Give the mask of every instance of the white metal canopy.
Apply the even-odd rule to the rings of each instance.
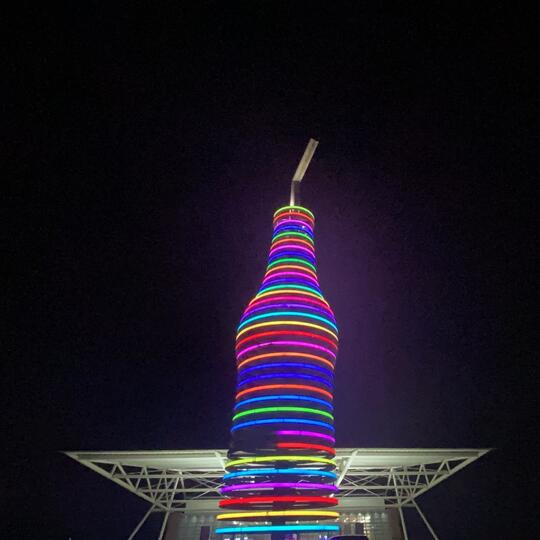
[[[64,452],[70,457],[150,503],[150,509],[129,538],[134,537],[151,512],[165,512],[160,538],[162,538],[169,514],[196,507],[201,511],[216,511],[226,458],[226,450],[160,450],[156,451],[76,451]],[[433,537],[438,538],[415,501],[417,497],[487,453],[490,449],[440,449],[338,448],[336,456],[339,492],[337,496],[347,508],[351,502],[364,508],[374,507],[398,508],[406,540],[407,535],[402,508],[411,507],[418,511]]]

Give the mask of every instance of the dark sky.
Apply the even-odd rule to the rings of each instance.
[[[338,318],[342,337],[336,383],[337,446],[374,447],[494,447],[498,449],[423,498],[423,508],[442,538],[513,538],[538,509],[527,457],[535,453],[530,437],[538,421],[537,378],[530,327],[534,289],[529,254],[534,254],[533,193],[528,184],[538,173],[533,160],[540,144],[528,136],[538,119],[533,110],[535,25],[525,6],[485,3],[480,10],[449,8],[436,1],[420,10],[408,4],[398,11],[365,3],[257,2],[182,7],[182,2],[116,7],[100,2],[27,8],[7,22],[13,31],[6,50],[2,161],[8,165],[8,278],[4,280],[8,327],[1,390],[5,480],[1,506],[13,520],[6,538],[125,539],[145,510],[145,503],[59,454],[58,450],[226,448],[235,380],[233,348],[236,323],[263,276],[274,210],[287,202],[289,182],[309,136],[321,141],[302,188],[303,202],[318,216],[316,233],[321,285]],[[153,538],[156,522],[141,537]]]

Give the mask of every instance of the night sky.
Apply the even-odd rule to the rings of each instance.
[[[6,166],[8,223],[3,302],[8,329],[2,373],[2,446],[5,450],[1,508],[10,518],[2,524],[6,538],[95,540],[127,538],[147,504],[60,454],[61,450],[226,448],[235,383],[234,328],[264,273],[274,210],[287,203],[290,179],[310,136],[321,142],[302,185],[302,202],[317,216],[316,237],[321,287],[339,319],[341,346],[336,375],[336,433],[339,447],[495,447],[495,451],[418,500],[442,539],[514,538],[538,508],[527,459],[536,452],[529,438],[538,422],[537,379],[530,324],[534,292],[530,258],[534,255],[533,192],[527,184],[539,173],[533,165],[540,144],[527,135],[538,119],[533,112],[534,26],[524,6],[491,3],[476,11],[431,3],[428,10],[406,6],[398,10],[360,3],[256,2],[184,7],[181,2],[120,7],[98,2],[27,8],[12,17],[4,73],[2,160]],[[429,537],[412,517],[413,540]],[[141,539],[155,537],[158,519],[141,532]]]

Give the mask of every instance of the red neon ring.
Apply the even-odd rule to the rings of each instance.
[[[284,384],[282,385],[266,385],[249,388],[240,392],[236,394],[236,399],[237,399],[246,394],[262,390],[282,389],[286,388],[306,390],[308,391],[322,394],[326,396],[330,399],[333,399],[333,395],[329,392],[320,388],[312,386],[305,385],[289,384]]]
[[[321,445],[308,443],[296,442],[278,442],[276,446],[277,448],[298,449],[309,449],[320,450],[328,453],[335,456],[336,452],[335,449],[328,446]]]
[[[284,209],[286,210],[283,210],[279,213],[274,215],[273,217],[273,221],[276,221],[283,217],[297,216],[305,218],[311,222],[314,223],[314,218],[310,215],[298,209],[288,209],[290,210]]]
[[[220,507],[239,505],[264,504],[280,502],[303,503],[322,503],[329,506],[333,506],[338,504],[338,500],[333,497],[311,496],[276,496],[272,497],[247,497],[221,500],[219,504]]]
[[[314,225],[315,221],[310,215],[299,210],[284,210],[278,214],[273,216],[273,221],[274,223],[279,220],[287,217],[296,216],[304,218]]]
[[[269,332],[265,332],[251,335],[243,339],[236,344],[236,348],[248,341],[258,338],[280,335],[293,335],[304,336],[319,339],[327,343],[332,346],[337,350],[337,346],[335,342],[331,340],[331,339],[321,335],[309,332],[295,331],[273,331]]]
[[[315,220],[311,216],[306,213],[296,210],[290,210],[288,211],[286,210],[281,212],[273,217],[273,223],[279,220],[287,217],[296,216],[304,218],[308,221],[314,226]]]

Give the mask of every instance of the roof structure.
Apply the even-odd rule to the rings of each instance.
[[[226,450],[160,450],[156,451],[68,451],[66,455],[150,503],[150,509],[129,538],[133,538],[151,512],[165,512],[160,538],[162,538],[169,514],[196,508],[200,511],[218,511],[217,502],[220,498],[219,489],[223,486],[222,479],[227,454]],[[364,508],[398,508],[406,540],[407,536],[402,508],[416,508],[435,540],[436,535],[418,506],[416,498],[487,453],[490,449],[338,448],[336,453],[340,507],[360,506]]]

